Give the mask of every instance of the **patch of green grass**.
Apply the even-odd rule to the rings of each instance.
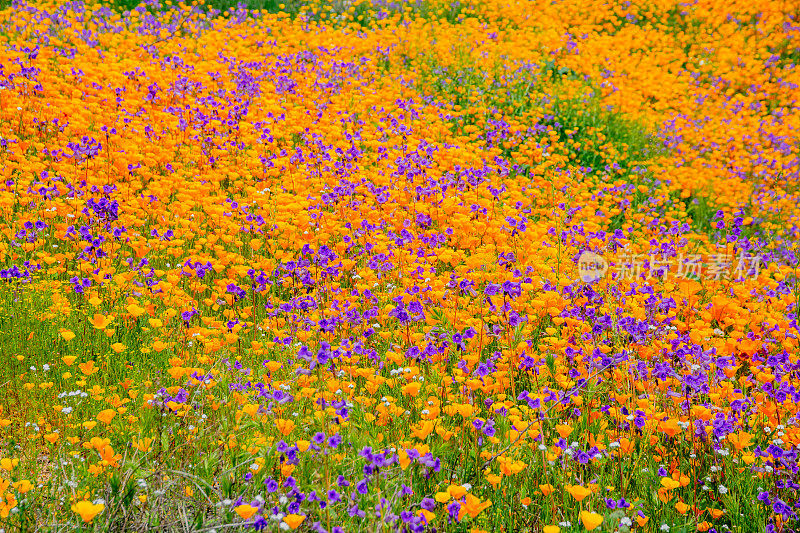
[[[398,14],[407,17],[421,16],[423,18],[444,21],[454,24],[462,21],[470,11],[471,4],[463,2],[446,2],[425,0],[388,2],[383,5],[376,5],[370,0],[336,0],[328,1],[280,0],[205,0],[204,7],[224,13],[243,7],[250,11],[261,11],[274,14],[285,13],[293,17],[303,13],[312,21],[323,21],[323,15],[329,21],[350,11],[350,16],[340,18],[339,22],[352,23],[365,27],[371,26],[384,17]],[[132,10],[144,3],[140,0],[108,0],[108,4],[114,9],[122,12]],[[10,5],[11,0],[0,0]],[[162,3],[161,9],[169,8]]]
[[[699,195],[692,195],[686,201],[686,208],[687,214],[691,217],[693,230],[702,234],[710,234],[714,229],[712,225],[712,220],[718,208],[710,197]]]
[[[554,150],[568,157],[575,165],[591,169],[590,174],[626,172],[664,152],[656,136],[642,123],[605,104],[592,84],[579,73],[550,61],[539,68],[510,68],[503,62],[486,69],[474,64],[466,50],[458,49],[453,64],[443,65],[432,55],[415,58],[400,55],[398,60],[406,65],[416,65],[417,83],[420,91],[438,101],[463,110],[453,121],[453,132],[462,134],[477,127],[481,139],[488,139],[504,122],[515,120],[538,129],[536,133],[527,133],[511,142],[512,147],[503,149],[503,157],[510,157],[516,148],[515,143],[521,143],[531,136],[552,139],[551,132],[555,132]],[[567,96],[566,85],[585,87],[578,96]]]
[[[568,146],[571,158],[582,167],[591,168],[593,172],[605,170],[606,165],[610,166],[610,170],[622,170],[626,171],[660,153],[657,139],[642,124],[603,104],[601,99],[593,95],[582,97],[563,98],[556,96],[550,100],[548,117],[544,123],[558,133],[558,139]]]
[[[305,2],[300,2],[296,0],[206,0],[204,4],[206,8],[213,9],[224,12],[233,9],[237,9],[242,6],[249,10],[265,10],[271,13],[285,12],[290,13],[300,9]],[[139,0],[111,0],[108,2],[111,7],[120,11],[129,11],[134,9],[140,5],[145,5]],[[162,3],[162,8],[166,7]]]

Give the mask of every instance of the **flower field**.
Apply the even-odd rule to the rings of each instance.
[[[798,255],[800,219],[800,13],[795,2],[773,0],[603,2],[596,0],[342,0],[306,3],[259,0],[233,7],[224,1],[14,2],[0,9],[0,531],[271,531],[788,532],[797,527],[800,504],[800,369]]]

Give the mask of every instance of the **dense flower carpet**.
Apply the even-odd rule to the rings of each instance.
[[[276,531],[785,532],[798,526],[800,369],[798,260],[800,187],[800,10],[790,1],[417,0],[224,5],[220,2],[62,3],[13,0],[0,13],[0,526],[2,531]]]

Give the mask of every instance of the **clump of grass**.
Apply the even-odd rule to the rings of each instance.
[[[453,115],[453,134],[477,133],[476,139],[491,143],[492,134],[502,129],[502,155],[510,160],[517,149],[529,142],[546,142],[552,146],[550,152],[564,157],[567,164],[578,166],[588,174],[608,174],[631,176],[634,168],[646,168],[647,162],[666,153],[657,136],[642,123],[603,103],[591,80],[566,67],[559,67],[552,59],[538,67],[527,65],[512,66],[500,61],[487,65],[472,58],[466,48],[457,47],[452,60],[446,63],[429,53],[412,59],[401,54],[396,60],[415,69],[418,89],[434,101],[447,103],[447,108],[458,110]],[[384,68],[390,68],[384,59]]]
[[[638,122],[603,104],[599,97],[591,95],[581,97],[563,98],[557,95],[553,98],[545,97],[544,108],[548,111],[545,123],[558,133],[558,140],[569,147],[568,152],[570,157],[589,172],[609,172],[621,170],[624,175],[629,175],[633,166],[646,166],[649,159],[662,154],[657,137]]]
[[[437,0],[417,0],[413,2],[405,2],[370,0],[337,0],[329,2],[317,0],[204,0],[202,4],[205,9],[222,15],[242,9],[255,13],[286,14],[293,18],[300,16],[309,21],[330,23],[336,26],[352,24],[364,28],[373,27],[381,21],[396,15],[408,20],[417,17],[456,24],[462,21],[473,12],[469,3]],[[140,0],[109,0],[108,5],[120,12],[130,11],[140,6],[148,10],[163,10],[169,7],[161,3],[150,3]],[[13,0],[1,0],[9,4]]]
[[[297,14],[304,5],[313,5],[312,3],[295,0],[204,0],[202,4],[206,9],[212,9],[218,12],[223,13],[241,8],[253,11],[265,11],[269,13],[282,13]],[[170,8],[161,1],[152,3],[140,0],[109,0],[108,4],[113,8],[121,12],[130,11],[141,6],[150,9],[154,8],[167,9]]]

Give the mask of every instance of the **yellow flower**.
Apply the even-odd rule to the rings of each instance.
[[[111,347],[114,352],[119,353],[124,352],[127,347],[126,345],[118,342],[113,344],[112,343]]]
[[[402,469],[404,470],[411,464],[411,460],[408,454],[405,450],[399,450],[398,453],[398,461]]]
[[[243,504],[238,506],[233,510],[244,520],[249,520],[259,509],[248,504]]]
[[[284,522],[293,530],[300,526],[305,519],[305,515],[291,514],[284,518]]]
[[[167,344],[160,340],[156,340],[153,344],[153,349],[159,352],[163,351],[167,346]]]
[[[135,304],[131,304],[126,307],[126,308],[129,313],[134,317],[138,317],[145,313],[146,309]]]
[[[75,333],[69,330],[65,330],[60,333],[61,337],[66,341],[70,341],[72,339],[76,336]]]
[[[14,468],[19,464],[19,459],[4,458],[0,460],[0,466],[3,470],[10,471]]]
[[[485,476],[487,480],[496,489],[502,480],[502,476],[499,475],[491,472],[486,472]]]
[[[292,432],[296,425],[293,421],[285,419],[276,419],[275,424],[279,431],[285,436]]]
[[[14,487],[16,488],[18,492],[23,493],[23,494],[29,492],[33,488],[33,484],[29,480],[25,479],[18,482],[14,483]]]
[[[565,489],[574,499],[580,502],[584,499],[591,494],[591,490],[582,486],[576,485],[566,485]]]
[[[412,426],[411,429],[413,435],[419,439],[423,441],[427,439],[429,435],[433,432],[435,426],[434,422],[428,420],[426,421],[421,421],[418,426]]]
[[[474,519],[483,510],[491,506],[492,504],[491,500],[487,500],[483,502],[480,501],[480,499],[471,494],[466,494],[462,508],[464,510]]]
[[[581,521],[586,529],[589,531],[593,530],[600,526],[604,520],[602,515],[593,512],[585,511],[581,511],[580,516]]]
[[[416,397],[419,393],[421,386],[420,382],[410,382],[402,387],[401,389],[404,394],[414,397]]]
[[[449,495],[453,498],[457,500],[462,498],[466,493],[467,489],[461,485],[450,485],[448,488]]]
[[[107,425],[111,423],[112,419],[115,417],[117,413],[114,409],[107,409],[100,412],[95,418],[100,421]]]
[[[679,487],[680,486],[680,482],[669,477],[662,477],[661,480],[661,485],[668,490],[671,490]]]
[[[140,451],[145,453],[149,451],[151,447],[151,443],[153,442],[153,438],[144,438],[139,440],[134,439],[133,442],[134,447]]]
[[[83,500],[76,503],[71,506],[71,510],[80,516],[85,523],[91,522],[96,516],[104,510],[105,506],[104,504],[95,504],[87,500]]]
[[[104,330],[112,321],[112,319],[105,316],[101,314],[95,314],[90,321],[94,328],[100,330]]]
[[[570,425],[568,425],[558,424],[557,426],[556,424],[556,430],[561,438],[565,439],[572,433],[573,429]]]
[[[95,366],[94,362],[95,361],[91,360],[84,363],[80,363],[78,366],[82,373],[88,376],[93,374],[99,371],[99,368]]]
[[[728,434],[727,436],[728,440],[732,443],[737,451],[740,451],[752,444],[753,435],[749,433],[744,432],[740,432],[737,434]]]

